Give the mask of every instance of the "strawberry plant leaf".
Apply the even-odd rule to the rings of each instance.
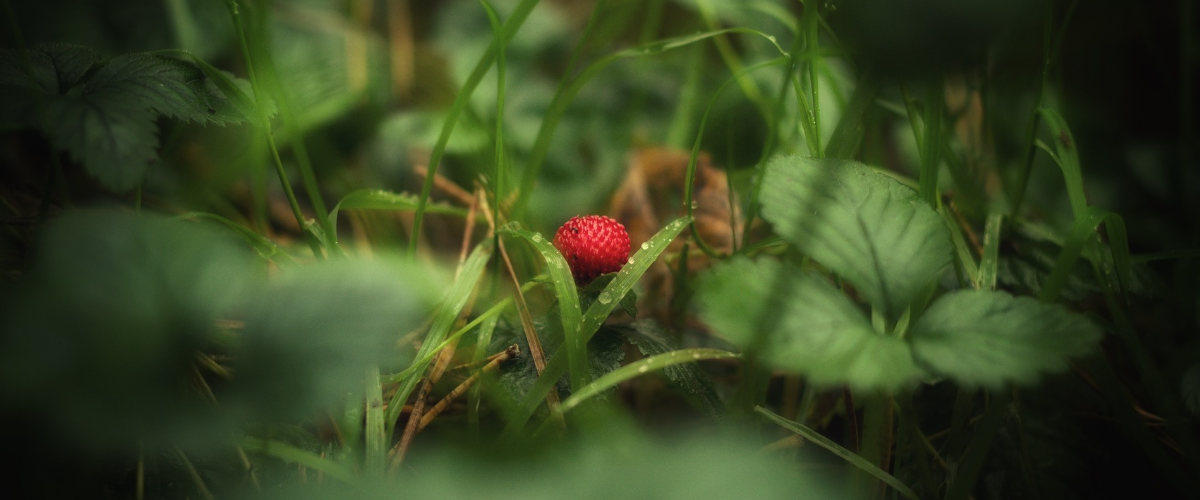
[[[897,318],[940,269],[950,262],[953,248],[949,231],[942,219],[910,189],[858,162],[844,160],[783,156],[772,160],[766,167],[761,197],[763,217],[773,224],[776,232],[820,263],[848,281],[889,319]]]
[[[756,351],[760,359],[769,366],[805,375],[814,383],[822,385],[848,385],[861,390],[888,390],[900,388],[921,376],[923,371],[914,363],[908,344],[900,338],[878,334],[864,313],[821,277],[803,272],[793,266],[768,259],[755,261],[740,256],[716,267],[700,280],[697,292],[700,315],[715,331],[743,349]],[[762,331],[762,320],[768,312],[779,315],[779,323],[769,331]],[[790,281],[790,293],[780,296],[771,288],[779,278]]]
[[[1074,314],[1061,306],[1043,303],[1028,297],[1015,297],[1000,291],[966,290],[950,293],[936,300],[914,325],[910,334],[915,360],[933,373],[951,378],[962,384],[998,388],[1009,382],[1028,384],[1036,381],[1042,373],[1065,370],[1068,358],[1085,355],[1093,349],[1102,335],[1099,327],[1084,316]]]
[[[0,106],[0,121],[5,127],[41,129],[56,149],[63,150],[108,188],[118,192],[128,191],[141,183],[150,165],[157,161],[159,142],[156,120],[159,115],[196,123],[221,125],[243,122],[248,117],[242,109],[226,97],[228,92],[244,85],[243,81],[226,77],[215,83],[205,70],[192,63],[152,54],[127,54],[100,65],[98,52],[85,47],[63,44],[37,45],[28,51],[32,74],[26,74],[21,53],[12,49],[0,50],[0,91],[17,99]]]

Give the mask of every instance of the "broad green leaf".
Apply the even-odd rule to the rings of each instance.
[[[869,461],[829,439],[812,429],[802,424],[784,418],[760,406],[756,406],[755,411],[777,424],[802,436],[817,445],[837,455],[856,467],[872,475],[891,486],[906,497],[916,500],[918,497],[913,490],[898,479]]]
[[[1091,351],[1102,335],[1098,326],[1083,316],[1071,313],[1061,306],[1043,303],[1028,297],[1014,297],[1005,292],[972,290],[952,292],[938,299],[920,318],[911,330],[910,336],[914,356],[921,365],[935,374],[950,378],[962,384],[998,388],[1009,382],[1032,383],[1044,373],[1066,369],[1068,358],[1082,356]]]
[[[57,92],[64,93],[80,83],[87,73],[99,62],[101,57],[99,52],[91,48],[75,45],[59,43],[41,44],[32,48],[30,52],[39,52],[46,55],[52,63],[57,79]]]
[[[400,356],[395,344],[400,336],[417,328],[441,288],[442,278],[429,267],[408,261],[392,261],[382,258],[372,261],[335,260],[285,271],[246,305],[245,326],[237,355],[237,379],[232,397],[254,407],[260,415],[287,418],[304,416],[338,402],[348,393],[361,391],[365,367],[393,365]]]
[[[252,253],[232,235],[219,229],[151,214],[80,210],[50,221],[40,232],[36,257],[14,294],[0,298],[0,302],[0,397],[9,408],[19,408],[44,422],[53,433],[85,449],[133,449],[141,438],[149,449],[179,445],[188,448],[211,446],[228,436],[230,420],[181,387],[188,387],[197,350],[210,348],[217,335],[216,320],[230,318],[257,286],[261,271]]]
[[[99,68],[87,82],[82,96],[92,102],[123,102],[151,109],[159,113],[173,118],[201,123],[222,122],[218,119],[216,107],[225,97],[210,92],[205,75],[197,66],[175,59],[147,54],[130,54],[115,58]]]
[[[782,155],[772,160],[766,167],[761,198],[763,217],[771,223],[777,232],[810,256],[848,281],[890,320],[898,317],[922,288],[934,278],[939,270],[951,261],[952,245],[949,230],[933,209],[919,199],[915,192],[890,178],[854,161]]]
[[[569,411],[584,401],[620,383],[650,372],[661,370],[679,364],[711,359],[736,358],[738,354],[716,349],[697,348],[672,351],[645,358],[626,365],[603,376],[572,394],[559,408],[562,412]]]
[[[54,97],[45,102],[46,113],[45,130],[56,149],[66,150],[74,161],[82,163],[87,171],[109,189],[119,192],[129,191],[141,183],[150,165],[157,161],[159,141],[154,112],[131,101],[120,99],[116,100],[63,97]]]
[[[768,259],[756,261],[738,257],[719,265],[701,279],[697,293],[701,317],[718,333],[743,349],[753,349],[762,361],[772,367],[804,375],[814,383],[822,385],[848,385],[861,390],[894,390],[910,383],[923,374],[913,361],[908,344],[896,337],[882,335],[874,330],[866,315],[842,294],[818,276],[807,274],[794,267]],[[776,315],[778,319],[767,332],[763,330],[768,315]],[[784,283],[786,287],[781,296],[777,283]]]

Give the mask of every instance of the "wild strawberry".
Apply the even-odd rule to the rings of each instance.
[[[619,271],[628,259],[630,248],[630,240],[624,225],[606,216],[590,215],[581,217],[573,217],[558,229],[553,242],[554,246],[561,252],[568,263],[578,285],[585,285],[600,275]]]

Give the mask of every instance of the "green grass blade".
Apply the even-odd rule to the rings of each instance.
[[[511,228],[501,231],[524,239],[532,244],[539,252],[547,263],[548,274],[553,284],[558,301],[565,339],[564,340],[570,366],[572,390],[577,390],[585,385],[590,372],[588,368],[587,343],[581,332],[582,314],[576,285],[566,260],[552,244],[540,234],[522,229]]]
[[[620,59],[655,55],[728,33],[739,33],[756,35],[768,39],[782,55],[788,55],[775,41],[774,37],[753,29],[745,28],[730,28],[661,40],[633,48],[622,50],[599,59],[589,64],[575,79],[561,83],[552,99],[532,148],[528,165],[523,173],[514,210],[514,214],[519,218],[527,206],[529,197],[548,152],[557,124],[582,87],[609,65]]]
[[[485,267],[493,252],[492,240],[485,240],[476,246],[462,267],[457,280],[449,291],[434,319],[415,359],[425,362],[413,362],[417,369],[410,368],[411,372],[408,377],[400,381],[400,386],[391,400],[385,415],[385,424],[390,436],[401,413],[403,405],[420,380],[423,369],[428,363],[455,322],[483,274]]]
[[[409,243],[409,253],[414,254],[428,200],[431,194],[435,177],[450,137],[459,118],[469,103],[472,94],[488,71],[499,51],[498,44],[493,41],[481,58],[455,97],[437,140],[432,150],[427,172],[418,201]],[[517,32],[540,0],[522,0],[513,11],[504,24],[503,33],[504,40],[510,40]]]
[[[717,89],[710,100],[701,119],[695,140],[693,144],[686,171],[684,184],[685,190],[684,206],[689,217],[693,216],[694,206],[694,184],[698,158],[706,124],[709,116],[718,99],[729,85],[737,81],[742,74],[747,74],[758,69],[782,65],[792,61],[787,57],[782,57],[744,69],[737,75],[730,78]],[[692,224],[692,236],[702,250],[709,256],[716,254],[702,239],[697,228]],[[768,117],[768,129],[774,129],[775,125]]]
[[[994,290],[996,286],[998,262],[998,256],[1002,225],[1004,217],[1003,213],[998,209],[992,209],[988,214],[986,219],[983,244],[984,250],[978,273],[978,288],[985,290]]]
[[[1083,217],[1087,206],[1084,190],[1079,157],[1075,141],[1063,117],[1055,110],[1048,108],[1039,108],[1041,115],[1052,133],[1057,155],[1051,155],[1062,170],[1073,214],[1076,219]]]
[[[348,484],[356,484],[356,478],[351,469],[339,463],[323,458],[316,454],[285,443],[253,437],[246,437],[242,439],[241,444],[245,451],[274,457],[283,461],[297,464],[314,469]]]
[[[625,296],[658,257],[667,247],[687,226],[691,222],[690,218],[684,217],[671,222],[641,247],[612,281],[602,291],[597,301],[592,304],[584,315],[581,330],[581,336],[584,344],[596,333],[603,322],[619,304],[620,298]],[[522,400],[518,403],[516,411],[505,427],[501,438],[511,440],[521,431],[545,398],[548,393],[567,370],[567,358],[561,351],[555,353],[548,361],[542,374],[528,390]]]
[[[499,313],[514,302],[511,296],[497,303],[487,311],[477,317],[446,338],[427,354],[413,362],[410,367],[401,372],[388,377],[389,382],[398,383],[413,375],[415,371],[422,369],[444,348],[457,339],[477,326],[491,322],[494,330],[494,323],[499,317]],[[525,292],[535,284],[531,282],[522,287],[522,292]],[[487,339],[490,343],[490,333]]]
[[[935,82],[931,82],[923,113],[923,135],[920,145],[919,191],[920,197],[935,208],[938,204],[938,175],[941,163],[942,141],[942,120],[944,112],[944,88],[940,79]]]
[[[957,262],[962,266],[963,277],[967,280],[972,288],[979,288],[978,278],[979,274],[978,266],[973,255],[971,250],[966,242],[961,229],[950,212],[950,208],[946,206],[942,206],[938,211],[949,228],[955,249],[955,254],[957,258]]]
[[[880,88],[880,83],[874,75],[868,72],[860,76],[859,81],[849,101],[824,150],[825,157],[849,159],[853,157],[863,134],[862,125],[863,117],[874,101],[875,96]]]
[[[677,350],[648,357],[626,365],[603,376],[579,390],[574,392],[559,408],[561,412],[567,412],[587,399],[596,395],[620,383],[653,371],[658,371],[674,365],[708,359],[739,358],[739,354],[718,349],[696,348]]]
[[[1123,290],[1130,282],[1131,267],[1124,221],[1117,215],[1097,207],[1086,207],[1073,226],[1052,269],[1039,294],[1041,300],[1051,302],[1057,299],[1081,254],[1100,224],[1105,222],[1110,238],[1110,246],[1119,281]]]
[[[403,211],[416,211],[419,204],[418,196],[407,193],[396,193],[383,190],[361,189],[347,194],[329,213],[329,225],[333,230],[329,237],[330,241],[328,246],[333,247],[337,242],[337,218],[340,211],[353,209],[366,210]],[[426,204],[426,211],[432,213],[447,214],[465,217],[467,213],[466,210],[443,203]]]
[[[505,171],[505,152],[504,125],[505,93],[507,60],[506,53],[506,40],[503,34],[503,28],[498,15],[492,5],[486,0],[479,0],[486,12],[493,32],[493,42],[497,47],[497,86],[495,135],[494,172],[491,182],[491,190],[492,200],[491,205],[493,221],[500,221],[500,208],[502,197],[507,193],[504,189]]]
[[[640,247],[628,261],[615,278],[601,292],[597,299],[584,314],[581,333],[585,343],[596,333],[603,322],[619,304],[621,298],[627,294],[666,248],[693,220],[689,217],[682,217],[668,224]]]
[[[383,393],[378,366],[367,367],[365,381],[365,395],[364,442],[365,470],[369,476],[382,476],[385,470],[388,448],[387,443],[383,407]]]
[[[886,483],[904,496],[915,500],[919,500],[918,496],[905,484],[893,476],[862,457],[843,447],[810,428],[802,424],[787,419],[768,410],[761,406],[756,406],[755,411],[777,424],[802,436],[810,441],[842,458],[856,467]]]
[[[260,256],[273,260],[278,264],[285,265],[295,264],[295,260],[288,254],[269,239],[244,226],[224,217],[206,212],[186,212],[176,217],[184,219],[209,219],[222,224],[235,232],[250,244]]]

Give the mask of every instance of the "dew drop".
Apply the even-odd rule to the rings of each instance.
[[[649,248],[649,243],[647,242],[645,242],[640,245],[641,250],[648,250]]]
[[[543,236],[539,233],[535,233],[531,239],[535,242],[542,242],[543,240]]]
[[[638,371],[640,373],[645,373],[649,370],[649,366],[648,365],[644,365],[640,367],[639,366]]]
[[[602,292],[599,296],[597,300],[602,304],[606,305],[611,303],[612,299],[611,295],[607,292]]]
[[[693,359],[697,360],[701,359],[701,355],[699,353],[695,353],[692,355]]]
[[[635,263],[635,259],[631,257],[627,260],[627,264],[630,265],[636,264]]]
[[[698,205],[697,201],[693,200],[690,205],[691,209],[697,209]]]

